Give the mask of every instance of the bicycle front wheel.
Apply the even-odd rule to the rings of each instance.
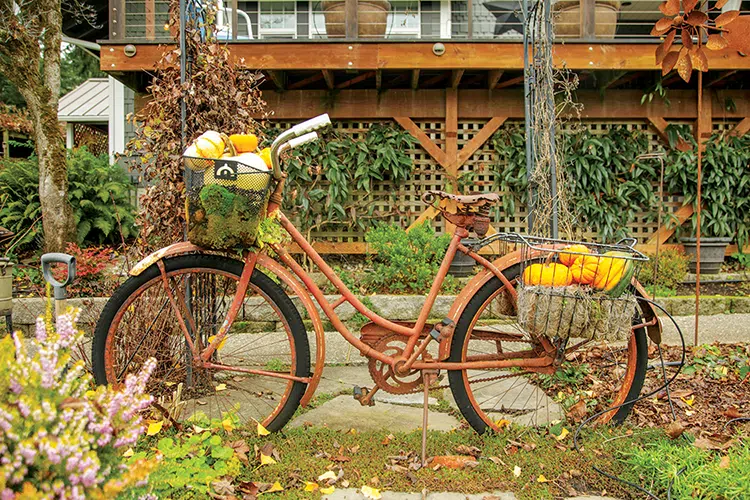
[[[149,357],[157,358],[157,366],[147,388],[158,402],[177,418],[221,418],[228,413],[236,415],[242,423],[259,422],[272,432],[281,429],[293,415],[307,385],[298,381],[225,369],[197,367],[168,295],[167,287],[174,297],[183,297],[187,310],[180,311],[183,316],[191,315],[195,326],[191,333],[193,342],[201,348],[207,346],[218,332],[234,297],[243,266],[239,261],[216,255],[189,254],[163,260],[167,279],[166,284],[156,264],[139,275],[128,279],[115,293],[104,308],[95,331],[92,358],[96,383],[120,385],[129,373],[135,373]],[[310,357],[308,340],[300,314],[280,286],[256,268],[252,275],[243,306],[225,338],[209,361],[232,368],[261,370],[307,378],[310,373]]]

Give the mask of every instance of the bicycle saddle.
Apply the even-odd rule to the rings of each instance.
[[[497,204],[500,200],[500,196],[496,193],[485,193],[466,195],[461,195],[449,193],[437,190],[430,190],[423,193],[421,198],[424,203],[431,204],[437,199],[446,200],[451,200],[466,206],[471,206],[476,205],[480,206]]]

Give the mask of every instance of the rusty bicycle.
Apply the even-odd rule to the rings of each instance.
[[[252,172],[239,191],[252,188],[260,217],[275,217],[291,239],[338,291],[338,296],[328,297],[282,244],[269,244],[274,254],[255,248],[245,250],[241,260],[183,241],[154,252],[131,269],[129,279],[115,292],[100,315],[93,342],[93,365],[97,383],[119,384],[150,356],[159,362],[150,382],[153,395],[168,396],[180,385],[184,416],[200,412],[214,416],[233,410],[245,422],[257,421],[272,432],[282,429],[298,408],[310,402],[325,370],[326,326],[335,330],[366,358],[374,387],[356,389],[354,395],[362,405],[372,405],[378,391],[400,394],[424,392],[425,410],[430,389],[448,386],[457,407],[477,433],[499,428],[504,417],[540,425],[562,417],[560,407],[544,390],[553,374],[564,372],[557,382],[566,383],[565,369],[593,378],[596,390],[582,396],[590,406],[615,407],[637,398],[643,384],[648,360],[647,335],[658,340],[662,326],[648,301],[634,301],[627,306],[628,336],[601,347],[598,354],[607,359],[607,373],[575,372],[575,367],[586,362],[577,356],[581,347],[597,340],[596,336],[557,335],[532,328],[518,314],[517,291],[530,264],[559,259],[559,251],[572,243],[496,233],[490,230],[490,208],[500,200],[499,194],[456,195],[438,191],[425,192],[422,199],[440,211],[452,229],[452,238],[416,322],[388,320],[367,307],[345,284],[280,209],[285,180],[280,153],[318,138],[315,131],[331,124],[326,114],[283,131],[271,146],[272,170]],[[453,257],[458,251],[472,258],[481,269],[463,288],[442,320],[431,320],[431,313]],[[228,162],[217,163],[188,174],[188,186],[221,180]],[[356,335],[337,313],[345,303],[370,320]],[[617,251],[639,261],[640,255],[628,241],[599,248],[599,252]],[[604,413],[598,420],[620,422],[629,414],[631,403]],[[634,277],[628,277],[628,295],[635,297],[647,296]],[[468,246],[461,241],[474,232],[479,242]],[[228,181],[244,174],[230,165]],[[493,261],[485,257],[489,253],[501,256]],[[186,169],[196,170],[195,160]],[[314,344],[314,356],[311,360],[311,339]]]

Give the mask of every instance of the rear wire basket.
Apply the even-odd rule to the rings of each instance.
[[[642,264],[649,259],[634,248],[635,240],[622,240],[615,244],[603,244],[536,237],[509,233],[495,236],[498,240],[516,244],[521,254],[521,270],[517,284],[519,325],[532,335],[560,339],[627,340],[630,336],[637,305],[632,284],[637,278]],[[574,245],[581,251],[566,250]]]
[[[250,247],[255,243],[260,222],[265,215],[270,193],[271,177],[270,171],[260,170],[240,162],[230,160],[184,157],[186,193],[186,211],[189,242],[204,248],[218,250],[231,250]]]

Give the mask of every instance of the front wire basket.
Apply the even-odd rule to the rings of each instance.
[[[575,338],[601,340],[628,340],[637,305],[632,282],[637,279],[642,264],[649,258],[634,248],[635,239],[622,240],[615,244],[605,244],[546,238],[507,233],[500,235],[493,235],[492,239],[514,244],[520,249],[521,259],[517,289],[518,299],[518,322],[521,327],[532,335],[561,339]]]
[[[204,248],[218,250],[231,250],[250,247],[255,243],[259,224],[266,213],[272,177],[270,171],[257,169],[241,162],[225,159],[215,159],[184,157],[186,194],[186,210],[189,241]]]

